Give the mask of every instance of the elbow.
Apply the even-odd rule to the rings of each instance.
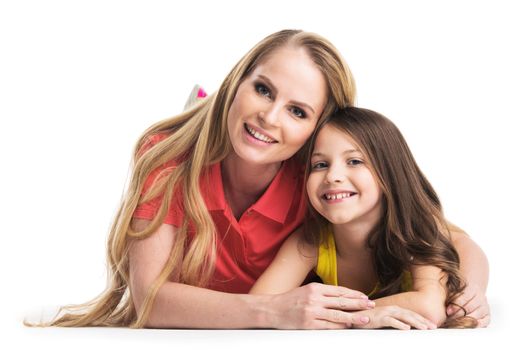
[[[446,311],[446,307],[445,309],[444,303],[438,302],[434,299],[432,300],[425,300],[424,304],[419,313],[438,327],[442,326],[445,322],[447,318]]]
[[[161,328],[160,323],[156,319],[153,305],[149,307],[149,311],[143,309],[148,309],[147,304],[150,302],[147,297],[151,287],[151,281],[144,281],[139,279],[135,279],[131,278],[130,289],[130,293],[137,319],[137,321],[135,325],[139,328]],[[147,311],[147,315],[143,316],[143,312]]]

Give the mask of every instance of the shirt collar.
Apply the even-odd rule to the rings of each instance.
[[[303,191],[301,189],[302,181],[299,181],[302,176],[301,168],[296,160],[286,160],[283,164],[267,189],[255,204],[251,206],[251,209],[277,222],[283,224],[285,221],[295,196],[302,195]],[[228,207],[225,200],[220,163],[215,163],[208,168],[208,176],[204,175],[203,179],[208,179],[208,186],[203,187],[208,189],[205,199],[209,211],[224,210]]]

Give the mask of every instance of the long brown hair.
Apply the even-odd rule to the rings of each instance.
[[[247,53],[235,66],[222,83],[218,91],[181,114],[157,123],[146,130],[137,142],[132,167],[131,180],[111,229],[107,245],[108,277],[109,281],[106,290],[92,301],[81,305],[64,307],[56,319],[45,325],[75,327],[84,326],[122,326],[141,327],[145,324],[158,291],[168,278],[178,282],[198,286],[206,286],[215,266],[215,226],[208,212],[199,188],[199,179],[205,168],[224,159],[231,150],[231,146],[227,131],[227,115],[240,83],[266,58],[276,50],[287,45],[299,48],[304,48],[326,79],[328,90],[327,103],[320,118],[320,122],[338,108],[353,105],[355,98],[355,87],[353,78],[346,62],[331,43],[319,35],[298,30],[282,30],[266,37]],[[185,215],[183,223],[178,232],[167,263],[150,289],[140,310],[136,310],[131,298],[128,251],[132,241],[146,238],[156,232],[166,216],[176,188],[180,188]],[[149,226],[142,231],[134,232],[130,226],[136,206],[160,196],[162,198],[159,210]],[[173,160],[177,160],[177,166],[165,169],[148,192],[142,195],[141,191],[148,176],[156,169]],[[167,134],[166,138],[149,148],[145,147],[152,137],[160,133]],[[196,234],[190,239],[188,233],[190,223]],[[304,153],[305,146],[299,153]]]
[[[355,107],[340,109],[318,126],[309,146],[311,155],[315,142],[315,138],[322,127],[328,124],[351,136],[363,153],[368,166],[382,190],[382,218],[368,236],[368,246],[371,250],[380,288],[371,296],[375,298],[400,293],[403,274],[412,264],[431,265],[438,267],[445,273],[447,293],[445,307],[464,291],[465,285],[459,273],[459,255],[451,242],[450,229],[458,229],[445,220],[439,198],[435,191],[418,166],[404,138],[398,128],[387,118],[373,111]],[[305,224],[305,237],[306,241],[317,246],[322,243],[323,238],[318,232],[325,232],[331,224],[309,204],[309,219]],[[476,320],[468,317],[448,322],[445,327],[472,327],[476,325]],[[311,169],[307,166],[307,177]]]

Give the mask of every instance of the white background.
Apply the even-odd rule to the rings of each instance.
[[[191,348],[210,346],[222,348],[266,347],[278,344],[299,347],[321,346],[335,342],[343,346],[424,346],[429,348],[495,346],[519,333],[523,309],[521,302],[524,284],[521,259],[524,240],[523,138],[525,59],[523,50],[524,14],[517,1],[258,1],[0,1],[0,97],[1,275],[0,344],[15,342],[15,348],[90,348],[107,345],[131,348],[155,347],[174,348],[183,344]],[[133,145],[142,131],[154,122],[180,112],[193,85],[198,82],[210,92],[216,90],[227,73],[247,50],[268,34],[284,28],[298,28],[319,33],[332,41],[346,58],[357,80],[359,106],[375,109],[394,120],[404,134],[421,167],[440,194],[448,218],[462,227],[481,245],[490,259],[491,275],[488,296],[493,308],[493,322],[487,330],[416,332],[378,331],[312,332],[246,331],[167,331],[28,329],[21,325],[23,318],[63,304],[84,302],[101,292],[105,284],[105,240],[126,181]]]

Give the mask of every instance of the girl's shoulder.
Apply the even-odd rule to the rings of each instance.
[[[288,249],[300,255],[302,259],[306,262],[306,261],[313,266],[317,261],[318,251],[318,247],[311,244],[306,241],[303,236],[303,231],[301,227],[292,233],[288,238],[285,243]]]

